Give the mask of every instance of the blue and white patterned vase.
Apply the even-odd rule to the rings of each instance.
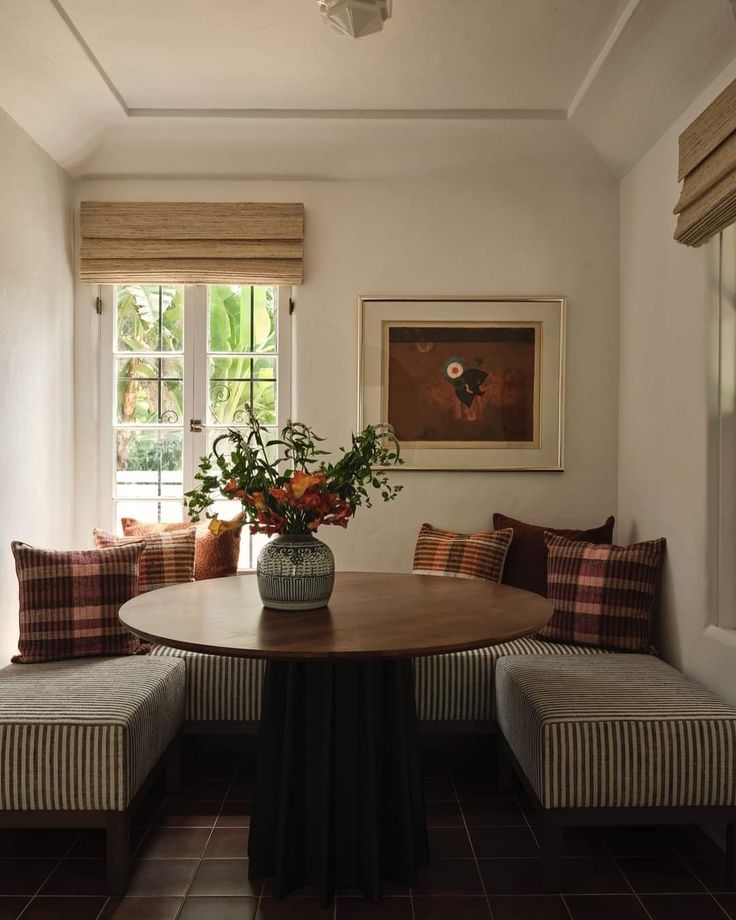
[[[335,566],[334,557],[329,547],[310,534],[287,534],[275,538],[265,545],[259,554],[256,570],[259,590],[264,606],[282,610],[303,610],[322,607],[328,603],[334,586]]]

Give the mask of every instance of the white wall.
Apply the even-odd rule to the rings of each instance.
[[[9,542],[15,539],[46,547],[63,547],[70,542],[73,516],[73,354],[72,205],[70,181],[60,168],[0,109],[0,361],[0,421],[2,425],[2,447],[0,451],[0,487],[2,491],[2,514],[0,518],[0,665],[4,663],[17,647],[17,584]]]
[[[615,178],[569,124],[557,123],[499,126],[492,142],[475,154],[484,167],[465,179],[429,178],[418,180],[269,182],[180,180],[90,180],[77,184],[77,199],[303,200],[306,211],[305,283],[297,290],[294,320],[297,415],[327,437],[332,447],[345,442],[356,419],[357,296],[363,294],[563,294],[569,297],[566,473],[398,473],[406,489],[395,503],[360,513],[347,532],[323,530],[343,569],[408,570],[419,525],[426,520],[455,529],[488,528],[492,512],[497,510],[543,523],[586,526],[598,524],[617,509],[618,188]],[[79,289],[77,354],[78,540],[88,542],[94,520],[95,470],[95,320],[92,306],[93,288]]]
[[[659,643],[668,659],[730,701],[736,703],[736,637],[712,626],[714,611],[713,587],[716,461],[714,433],[715,407],[717,279],[717,239],[695,250],[673,242],[675,219],[671,212],[678,195],[677,164],[679,132],[736,76],[736,63],[730,66],[658,141],[621,182],[621,274],[619,534],[623,542],[666,536],[668,542]]]

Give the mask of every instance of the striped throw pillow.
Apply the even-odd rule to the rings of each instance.
[[[209,522],[205,521],[196,525],[186,522],[162,524],[148,524],[132,518],[122,517],[121,522],[124,535],[130,537],[144,537],[152,533],[181,531],[195,525],[196,541],[194,579],[199,580],[235,575],[237,572],[240,549],[241,528],[230,530],[224,530],[219,534],[214,534],[209,531]]]
[[[137,654],[143,650],[140,640],[121,625],[118,614],[120,606],[138,594],[140,556],[145,544],[131,541],[128,545],[108,549],[77,551],[55,551],[36,548],[21,542],[11,543],[19,585],[19,654],[11,660],[22,664],[82,657]]]
[[[137,537],[120,537],[98,529],[94,530],[95,543],[98,548],[118,546],[143,542],[143,549],[140,559],[140,572],[139,593],[143,593],[173,584],[194,580],[195,541],[195,526],[186,529],[167,533],[152,533]]]
[[[554,603],[554,613],[548,624],[537,634],[539,638],[556,642],[572,643],[622,651],[650,652],[655,601],[666,543],[663,538],[622,547],[574,541],[547,532],[546,541],[548,549],[548,596]]]
[[[506,556],[513,537],[513,529],[503,529],[490,532],[462,533],[438,529],[425,522],[420,529],[414,555],[413,574],[435,575],[468,578],[486,579],[497,583],[501,581]]]

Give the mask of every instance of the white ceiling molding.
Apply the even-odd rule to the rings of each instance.
[[[563,109],[354,109],[144,109],[132,108],[126,113],[132,118],[223,118],[227,119],[342,120],[352,121],[357,120],[428,120],[433,121],[464,120],[567,120],[567,112]]]

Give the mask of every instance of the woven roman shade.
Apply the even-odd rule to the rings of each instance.
[[[124,202],[88,201],[81,203],[80,220],[81,232],[80,281],[96,283],[152,282],[161,283],[300,284],[303,277],[303,205],[298,203],[152,202]]]
[[[680,198],[674,210],[678,216],[675,238],[678,242],[691,246],[699,246],[736,221],[736,79],[692,123],[679,137],[679,179],[684,181]]]

